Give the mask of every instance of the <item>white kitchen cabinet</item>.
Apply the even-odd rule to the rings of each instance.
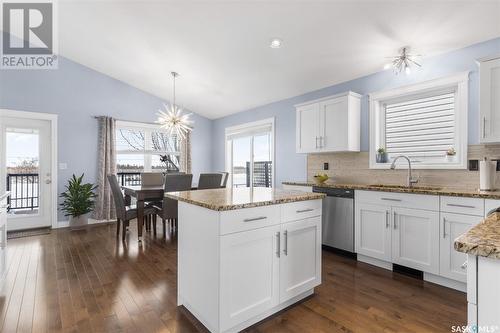
[[[445,277],[463,282],[467,282],[467,254],[459,252],[454,249],[454,240],[464,233],[473,226],[481,221],[482,217],[467,215],[442,212],[440,218],[440,265],[439,274]]]
[[[439,213],[437,212],[413,209],[393,207],[392,210],[393,226],[392,239],[392,261],[397,264],[435,274],[439,274]]]
[[[500,206],[500,200],[492,199],[485,199],[484,202],[485,209],[484,210],[484,217],[487,217],[488,213],[495,209],[499,208]]]
[[[345,93],[316,100],[301,104],[296,106],[296,153],[332,152],[351,151],[360,152],[360,103],[361,95],[351,92]]]
[[[496,327],[500,327],[500,260],[495,258],[480,257],[479,255],[477,265],[477,323],[478,327]]]
[[[221,236],[221,305],[221,329],[225,330],[232,327],[272,308],[279,303],[279,272],[280,266],[278,250],[280,233],[280,225]]]
[[[315,287],[321,283],[321,216],[314,217],[294,222],[287,223],[282,225],[282,239],[280,265],[280,302],[284,302]]]
[[[7,206],[8,208],[7,200],[7,196],[4,196],[0,201],[0,289],[2,289],[6,271],[6,261],[7,239]]]
[[[482,60],[479,61],[480,71],[480,106],[481,136],[480,143],[496,143],[500,142],[500,56]]]
[[[391,207],[387,206],[356,202],[355,207],[355,249],[356,253],[370,257],[386,261],[391,261]]]

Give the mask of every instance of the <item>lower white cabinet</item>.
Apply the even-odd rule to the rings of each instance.
[[[401,265],[435,274],[439,274],[439,242],[439,212],[393,207],[392,210],[393,227],[392,236],[392,262]]]
[[[356,203],[355,216],[355,249],[356,253],[386,261],[391,261],[391,230],[390,217],[391,207],[389,206],[378,205],[363,203]]]
[[[280,279],[279,283],[280,289],[280,302],[284,302],[304,292],[313,288],[321,283],[321,215],[303,220],[283,224],[281,232],[283,238],[282,251],[280,257]]]
[[[463,282],[467,282],[467,254],[459,252],[454,249],[454,240],[473,226],[480,222],[482,218],[477,216],[466,215],[450,213],[441,213],[440,222],[440,267],[439,274],[445,277]]]
[[[277,252],[279,244],[280,225],[221,236],[221,260],[220,264],[221,274],[221,301],[220,305],[221,327],[223,331],[249,319],[274,307],[279,303],[279,276],[280,264]]]

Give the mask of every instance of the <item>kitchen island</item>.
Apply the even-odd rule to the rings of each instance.
[[[314,288],[321,283],[321,211],[323,194],[265,188],[229,188],[221,189],[165,193],[166,198],[178,200],[178,306],[182,305],[212,332],[237,332],[313,294]]]

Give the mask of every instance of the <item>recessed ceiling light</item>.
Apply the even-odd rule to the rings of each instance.
[[[273,38],[270,43],[270,47],[276,49],[281,47],[283,43],[283,41],[281,39],[277,38]]]

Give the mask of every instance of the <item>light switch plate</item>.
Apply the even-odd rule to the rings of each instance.
[[[59,163],[59,169],[62,170],[66,170],[67,168],[67,163]]]

